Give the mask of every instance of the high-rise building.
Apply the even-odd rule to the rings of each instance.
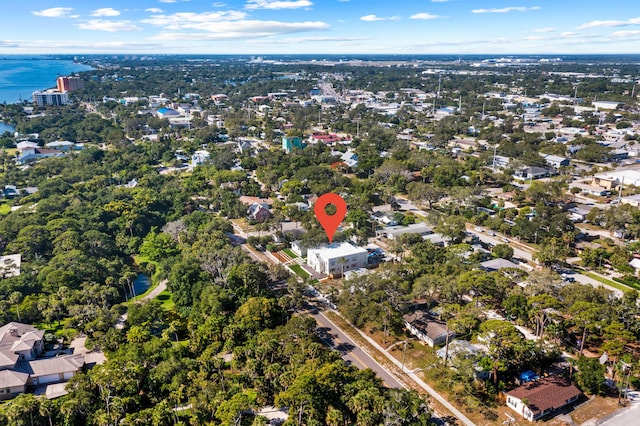
[[[51,90],[45,91],[37,91],[32,93],[33,100],[37,105],[41,107],[46,106],[51,106],[66,105],[68,102],[68,95],[66,92],[62,92]]]
[[[57,77],[57,88],[59,92],[68,92],[84,88],[84,81],[79,77],[68,76],[66,77]]]

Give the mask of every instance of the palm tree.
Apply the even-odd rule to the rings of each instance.
[[[344,267],[347,263],[347,259],[344,257],[340,257],[342,258],[338,259],[338,262],[341,266],[341,277],[344,277]]]
[[[22,295],[19,291],[15,291],[10,294],[8,299],[9,303],[16,306],[17,315],[19,323],[21,320],[19,309],[19,306],[22,300]]]

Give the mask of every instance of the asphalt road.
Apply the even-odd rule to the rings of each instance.
[[[467,231],[472,233],[478,237],[482,241],[493,245],[502,244],[507,244],[511,246],[514,250],[514,257],[527,260],[529,262],[531,262],[533,257],[531,252],[523,250],[517,247],[514,243],[512,238],[508,238],[498,234],[491,236],[486,232],[492,232],[489,228],[474,226],[468,223],[467,227]],[[482,229],[482,231],[477,231],[475,228]],[[505,241],[504,238],[507,238],[508,241]]]
[[[311,305],[307,305],[307,312],[314,318],[318,324],[321,338],[330,346],[338,351],[342,354],[342,358],[358,368],[363,369],[369,368],[375,372],[378,377],[382,379],[385,385],[390,388],[404,388],[404,386],[390,374],[375,360],[366,353],[317,308]]]
[[[634,403],[628,408],[619,411],[608,417],[602,421],[597,424],[600,426],[629,426],[636,425],[640,424],[640,403]]]
[[[481,241],[495,245],[500,243],[505,244],[509,244],[514,250],[514,257],[527,260],[530,266],[535,266],[532,260],[533,256],[532,251],[526,251],[517,247],[512,238],[508,238],[500,234],[497,234],[493,236],[487,234],[487,232],[491,232],[487,227],[478,227],[468,224],[466,230],[478,236]],[[590,285],[594,287],[604,287],[613,292],[616,297],[622,297],[623,292],[620,290],[606,285],[586,275],[585,275],[576,272],[570,275],[575,279],[576,282]],[[476,231],[476,228],[483,230],[481,231]],[[503,240],[503,238],[507,238],[508,242]]]

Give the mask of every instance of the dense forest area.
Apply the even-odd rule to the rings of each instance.
[[[135,145],[124,142],[105,151],[90,147],[75,155],[47,160],[23,171],[9,165],[2,179],[24,185],[38,185],[38,193],[20,198],[22,208],[0,218],[3,252],[23,254],[22,275],[1,279],[2,322],[15,320],[44,325],[69,338],[81,331],[89,336],[92,346],[105,350],[109,361],[71,379],[68,396],[49,402],[27,393],[0,407],[0,418],[9,424],[194,424],[266,424],[252,413],[270,404],[290,408],[290,424],[380,424],[385,417],[401,424],[426,424],[430,416],[424,401],[415,393],[386,389],[370,371],[357,371],[319,341],[314,320],[296,313],[290,296],[274,294],[269,287],[289,276],[278,268],[270,270],[255,263],[229,241],[230,223],[198,209],[193,196],[216,197],[220,182],[244,179],[209,165],[185,176],[159,174],[156,165],[168,145]],[[132,281],[140,268],[158,279],[167,279],[174,306],[166,309],[156,300],[143,305],[129,304],[125,330],[117,330],[112,327],[127,306],[121,303],[132,296]],[[131,189],[118,184],[137,177],[137,186]],[[145,260],[136,266],[131,256],[140,255]]]

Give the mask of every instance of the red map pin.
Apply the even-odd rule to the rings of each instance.
[[[314,212],[316,217],[325,231],[329,240],[330,244],[335,233],[335,232],[342,222],[346,215],[347,209],[345,201],[338,194],[332,193],[326,193],[318,198],[318,199],[314,205]],[[325,207],[330,204],[333,204],[336,208],[335,214],[329,216],[325,211]]]

